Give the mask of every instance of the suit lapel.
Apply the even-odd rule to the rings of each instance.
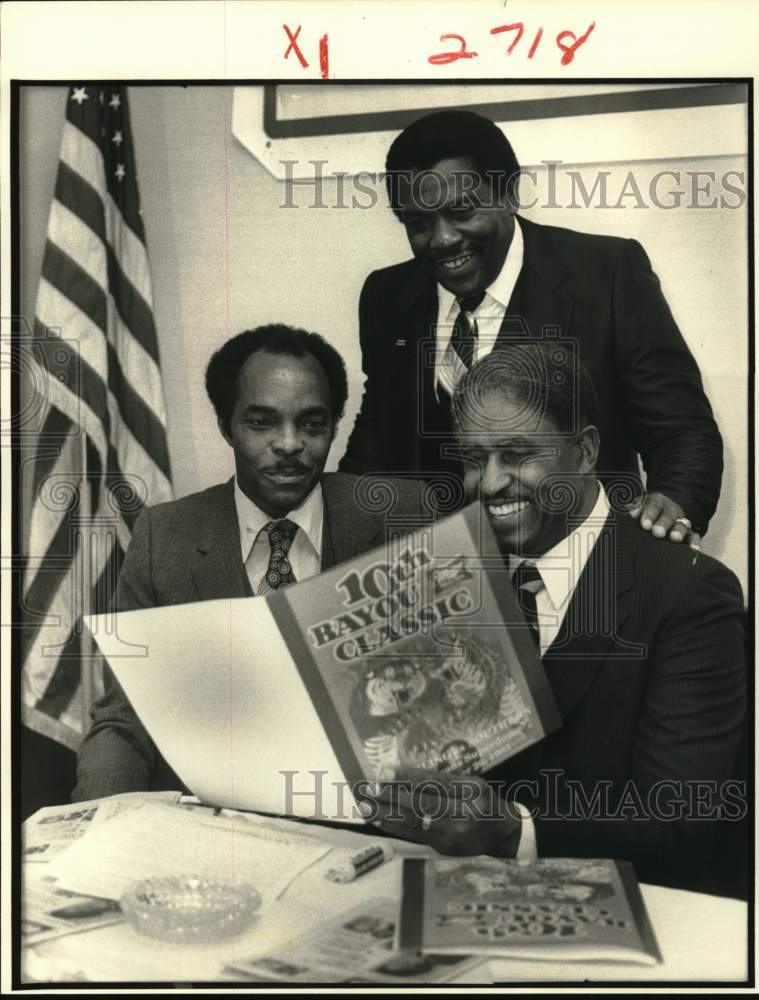
[[[326,569],[355,557],[382,543],[382,522],[377,515],[373,515],[362,509],[356,490],[359,479],[334,473],[323,475],[322,484],[324,500],[324,519],[322,557],[322,570]]]
[[[194,558],[188,568],[200,600],[253,596],[241,556],[238,524],[234,498],[234,480],[230,480],[219,489],[206,509]],[[322,570],[327,569],[362,553],[382,542],[382,522],[378,517],[362,510],[354,493],[356,478],[333,473],[323,476],[324,516],[322,551]]]
[[[234,480],[229,480],[219,491],[205,512],[200,539],[197,544],[195,559],[190,570],[199,598],[205,600],[251,596],[252,592],[241,557],[238,522],[234,500]]]
[[[435,394],[435,362],[437,311],[438,307],[436,282],[419,264],[410,275],[398,298],[401,314],[404,318],[405,327],[400,334],[406,345],[406,364],[401,363],[396,372],[398,383],[398,396],[407,398],[411,404],[410,412],[416,414],[415,419],[422,422],[429,432],[441,429],[435,424],[442,416]],[[430,444],[422,433],[412,433],[409,437],[414,451],[412,468],[425,468],[426,462],[423,447]],[[446,416],[442,424],[447,427],[448,421]],[[408,412],[400,407],[398,412]]]
[[[574,303],[572,296],[563,285],[568,273],[565,263],[557,256],[541,227],[518,217],[517,222],[521,227],[524,239],[524,256],[523,265],[499,332],[498,345],[510,337],[542,337],[545,331],[557,331],[559,336],[566,337],[569,333]]]
[[[416,262],[416,266],[409,274],[406,283],[401,289],[398,296],[398,304],[408,318],[409,328],[408,332],[416,343],[423,338],[432,335],[434,340],[434,330],[430,330],[430,324],[435,325],[437,318],[437,292],[435,280]]]
[[[632,647],[621,636],[621,630],[629,614],[629,600],[637,584],[635,561],[632,557],[628,518],[611,513],[595,544],[578,582],[557,636],[543,658],[543,663],[562,717],[566,717],[584,696],[604,662],[612,658],[640,655],[640,650]],[[637,525],[629,522],[633,530],[640,530]]]

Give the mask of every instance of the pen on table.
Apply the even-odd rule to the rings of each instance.
[[[363,849],[351,857],[346,864],[329,870],[324,877],[332,881],[340,883],[347,883],[376,868],[393,857],[394,851],[391,845],[375,843]]]

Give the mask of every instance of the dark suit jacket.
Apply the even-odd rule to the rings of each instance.
[[[129,610],[252,595],[241,554],[232,480],[181,499],[146,509],[139,518],[118,579],[116,610]],[[184,788],[182,783],[165,762],[142,725],[110,669],[105,666],[105,695],[92,707],[93,724],[80,747],[77,770],[78,780],[72,796],[74,802],[130,791]],[[391,489],[383,491],[383,510],[377,511],[377,504],[361,504],[356,492],[357,477],[341,474],[326,474],[322,480],[325,510],[321,568],[327,569],[384,543],[387,518],[412,530],[429,518],[423,508],[420,483],[382,479]]]
[[[593,378],[599,398],[601,449],[598,469],[613,502],[633,498],[640,485],[636,452],[641,455],[650,491],[660,491],[681,505],[697,530],[704,531],[717,505],[722,473],[722,444],[695,362],[676,325],[643,248],[633,240],[584,234],[561,228],[538,225],[519,218],[524,237],[524,262],[496,346],[502,346],[513,336],[556,337],[576,342],[580,357]],[[415,259],[369,274],[360,298],[360,338],[366,382],[362,405],[339,469],[348,472],[416,473],[426,479],[439,472],[455,473],[455,463],[442,457],[440,449],[450,431],[449,413],[434,400],[434,328],[437,318],[436,284]],[[524,326],[512,318],[522,316]]]
[[[558,636],[542,660],[563,719],[561,728],[487,775],[505,783],[517,800],[539,810],[535,823],[539,856],[611,857],[632,860],[640,880],[709,890],[708,870],[717,823],[705,815],[710,794],[718,806],[720,797],[704,785],[702,806],[694,805],[695,782],[722,783],[731,777],[745,709],[743,606],[741,588],[733,573],[717,561],[686,547],[658,542],[625,515],[611,515],[585,566]],[[662,818],[680,811],[684,798],[684,816],[675,820]],[[610,818],[622,801],[627,807],[615,818]],[[518,792],[515,782],[528,782]]]

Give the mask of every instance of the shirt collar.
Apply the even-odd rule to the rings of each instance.
[[[552,548],[538,558],[531,560],[539,571],[545,587],[554,609],[558,611],[564,607],[573,594],[594,545],[607,520],[609,509],[608,499],[602,484],[598,482],[598,495],[593,508],[584,521]],[[510,556],[510,569],[512,573],[521,562],[525,561],[523,557]]]
[[[321,556],[324,513],[324,504],[321,484],[317,483],[300,506],[289,512],[286,517],[298,526],[299,530],[303,533],[319,557]],[[235,477],[234,490],[234,497],[239,529],[242,560],[245,562],[260,531],[272,518],[264,512],[243,492]]]
[[[499,273],[491,284],[485,291],[483,306],[487,306],[488,300],[492,300],[504,309],[507,308],[518,275],[522,266],[524,254],[524,242],[521,227],[515,218],[513,234],[503,265]],[[458,314],[456,295],[438,283],[437,288],[440,311],[442,316],[455,319],[455,315],[451,317],[451,313]]]

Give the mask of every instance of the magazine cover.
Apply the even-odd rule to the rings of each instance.
[[[399,947],[457,954],[475,953],[542,960],[625,961],[655,965],[661,958],[631,864],[609,860],[547,858],[530,861],[507,860],[483,856],[460,859],[404,859],[402,901],[399,934]]]
[[[269,596],[270,606],[348,778],[391,779],[406,765],[433,770],[474,773],[483,772],[541,739],[561,723],[558,711],[482,507],[476,502],[461,512],[338,567],[314,579]]]

